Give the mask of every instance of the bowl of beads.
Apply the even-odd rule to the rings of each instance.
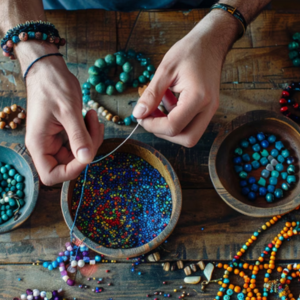
[[[253,111],[238,117],[220,131],[211,148],[209,159],[209,170],[211,179],[216,190],[222,199],[234,209],[246,215],[257,217],[265,217],[287,213],[300,205],[299,164],[300,132],[299,126],[287,117],[270,111]]]
[[[0,145],[0,191],[1,195],[0,200],[0,233],[7,232],[16,228],[25,222],[31,214],[35,206],[37,200],[39,188],[39,178],[33,163],[25,147],[19,144],[13,144],[9,145],[3,141]]]
[[[99,253],[116,258],[136,257],[152,250],[165,241],[176,226],[181,211],[182,199],[181,187],[176,173],[166,158],[153,148],[143,143],[130,139],[115,152],[104,159],[91,164],[77,179],[63,183],[61,199],[62,210],[64,218],[73,235],[91,249]],[[123,139],[108,139],[103,142],[97,154],[96,160],[109,153],[122,143]]]

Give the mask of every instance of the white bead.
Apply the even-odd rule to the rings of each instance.
[[[22,300],[26,300],[27,299],[27,295],[25,294],[23,294],[20,296]]]
[[[94,104],[96,102],[93,100],[89,100],[87,104],[89,105],[87,106],[90,106]]]
[[[59,267],[59,271],[61,272],[65,270],[65,267],[61,266],[63,267]]]
[[[27,300],[33,300],[33,295],[28,295],[27,298]]]
[[[4,204],[5,203],[4,199],[0,199],[0,204]]]
[[[68,252],[69,251],[72,251],[73,249],[73,247],[71,245],[67,247]]]
[[[95,263],[95,260],[90,260],[90,265],[95,265],[96,261]]]
[[[71,262],[71,267],[73,267],[73,268],[77,266],[77,261],[75,260]]]
[[[40,295],[41,297],[45,297],[46,296],[46,292],[45,291],[41,291]]]
[[[102,106],[100,106],[98,109],[98,114],[100,114],[106,109]]]
[[[5,197],[4,200],[7,204],[8,203],[10,198],[9,197]]]
[[[60,294],[63,290],[62,288],[61,288],[56,291]]]
[[[38,289],[34,289],[33,292],[33,296],[35,296],[36,297],[40,295],[40,291]]]
[[[85,262],[83,260],[79,260],[78,263],[78,267],[80,267],[81,268],[85,266]]]
[[[67,281],[69,278],[70,277],[66,275],[61,278],[66,282],[67,282]]]
[[[97,110],[99,106],[100,105],[96,102],[94,102],[91,106],[91,108],[97,111]]]

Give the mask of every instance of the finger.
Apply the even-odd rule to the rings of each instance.
[[[73,154],[66,146],[62,146],[55,156],[54,156],[57,161],[58,164],[67,164],[72,160],[74,159],[74,155]]]
[[[140,124],[148,131],[153,133],[172,137],[180,133],[191,121],[198,113],[204,110],[207,102],[198,98],[198,94],[192,95],[185,90],[180,94],[178,104],[171,111],[166,117],[155,118],[151,116],[141,120]]]
[[[162,101],[165,108],[169,113],[174,108],[175,108],[177,104],[178,100],[177,99],[174,95],[171,90],[167,89],[163,97]]]
[[[165,68],[160,65],[157,70],[154,76],[149,85],[143,93],[133,111],[133,116],[137,119],[142,119],[148,116],[155,111],[162,99],[166,91],[173,81],[172,76],[169,76],[165,70]]]

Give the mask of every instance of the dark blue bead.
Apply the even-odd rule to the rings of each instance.
[[[262,142],[261,140],[261,145],[263,148],[267,148],[269,146],[269,142],[267,140],[263,140]]]
[[[256,181],[255,177],[249,177],[248,181],[250,185],[251,184],[252,184],[256,182]]]
[[[259,141],[263,141],[265,138],[265,136],[262,132],[257,134],[257,138]]]
[[[275,186],[271,185],[269,185],[268,184],[267,189],[269,193],[273,193],[275,190]]]
[[[249,142],[246,140],[242,140],[244,141],[240,141],[242,142],[240,143],[243,148],[247,148],[249,146]]]
[[[240,186],[243,187],[247,186],[247,184],[248,184],[246,180],[241,180],[240,182]]]
[[[240,164],[242,162],[242,158],[239,156],[235,157],[233,160],[234,164]]]
[[[260,187],[259,190],[259,195],[261,196],[265,196],[267,192],[267,189],[264,187]]]
[[[256,138],[252,136],[250,137],[248,138],[250,139],[248,139],[250,143],[251,144],[255,144],[256,142]]]
[[[251,201],[256,199],[256,194],[253,192],[249,192],[248,197],[249,201],[250,199]]]
[[[247,195],[250,191],[251,190],[247,187],[243,187],[242,189],[242,193],[243,195]]]
[[[244,166],[244,170],[247,172],[251,172],[252,170],[252,165],[250,164],[245,164]]]
[[[236,165],[234,166],[236,173],[241,173],[239,172],[243,171],[243,167],[238,165]]]
[[[259,152],[261,148],[259,144],[256,144],[252,146],[253,151],[255,152]]]
[[[269,163],[268,159],[266,157],[262,157],[260,160],[261,165],[265,166],[266,165]]]
[[[258,169],[260,167],[260,163],[259,162],[255,160],[254,162],[253,160],[252,164],[251,162],[253,169]]]
[[[249,154],[245,153],[247,154],[243,154],[242,157],[243,161],[248,162],[250,161],[250,157]]]
[[[254,183],[254,184],[251,185],[251,191],[256,192],[259,190],[259,186],[258,185]]]
[[[286,161],[288,163],[286,164],[291,164],[295,162],[293,161],[295,161],[293,157],[288,157]]]

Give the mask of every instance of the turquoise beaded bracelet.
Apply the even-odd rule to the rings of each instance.
[[[298,67],[299,65],[300,67],[300,33],[295,33],[292,38],[294,40],[288,45],[289,53],[289,57],[292,61],[294,66]]]

